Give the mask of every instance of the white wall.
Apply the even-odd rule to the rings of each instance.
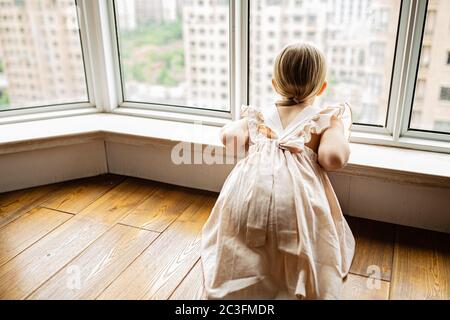
[[[103,139],[89,142],[21,152],[4,154],[0,155],[0,192],[4,192],[64,181],[107,173],[107,169],[104,143]]]
[[[111,173],[143,178],[183,186],[205,190],[219,192],[226,178],[233,167],[232,165],[208,165],[204,164],[190,165],[176,165],[172,163],[171,158],[172,145],[159,145],[153,144],[136,145],[113,142],[107,142],[106,147],[108,158],[108,166]]]
[[[374,178],[344,175],[336,173],[330,175],[330,179],[338,196],[342,208],[345,214],[353,216],[403,225],[450,233],[450,188],[427,186],[415,183],[402,183]]]

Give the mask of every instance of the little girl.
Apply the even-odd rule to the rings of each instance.
[[[211,299],[270,299],[277,298],[338,299],[343,280],[349,271],[354,252],[354,238],[344,217],[326,172],[339,169],[346,165],[349,155],[349,131],[351,124],[351,111],[347,104],[322,108],[313,105],[315,98],[323,93],[326,88],[326,63],[324,55],[314,46],[306,44],[293,44],[284,48],[277,57],[274,68],[273,86],[282,99],[268,109],[251,106],[243,108],[242,119],[224,127],[221,136],[225,146],[235,148],[236,141],[244,141],[249,148],[247,156],[238,163],[227,179],[203,231],[202,238],[202,261],[207,296]]]

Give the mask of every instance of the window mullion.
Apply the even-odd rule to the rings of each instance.
[[[248,104],[248,55],[249,47],[248,49],[249,26],[249,5],[248,1],[231,0],[233,4],[232,5],[235,9],[233,31],[235,35],[234,39],[234,49],[233,53],[235,57],[235,76],[232,80],[235,87],[235,102],[232,112],[234,112],[233,119],[238,119],[239,117],[241,105],[245,105]]]
[[[239,95],[239,88],[237,85],[237,76],[235,76],[239,74],[239,58],[237,54],[238,46],[237,40],[240,36],[238,32],[239,28],[239,20],[237,16],[239,10],[237,8],[238,5],[235,0],[229,0],[229,39],[229,78],[228,82],[229,94],[229,100],[231,116],[232,119],[235,119],[236,106],[238,102],[237,96]]]
[[[91,104],[95,105],[95,100],[93,80],[91,76],[92,72],[92,62],[90,57],[91,53],[89,49],[89,45],[87,40],[87,36],[88,32],[86,20],[86,10],[83,4],[83,0],[76,0],[78,23],[80,32],[81,44],[83,54],[84,58],[84,62],[85,74],[88,92],[88,99]]]
[[[407,74],[409,69],[410,49],[412,42],[411,38],[413,33],[415,20],[415,13],[417,4],[417,0],[403,0],[402,5],[402,9],[400,13],[400,23],[398,33],[398,38],[393,77],[392,78],[392,85],[388,115],[387,120],[387,130],[392,135],[394,142],[399,140],[401,133],[401,123],[404,112],[406,83],[407,83]]]
[[[79,9],[82,22],[81,25],[82,36],[86,49],[89,53],[88,57],[89,61],[90,69],[87,75],[89,81],[92,85],[94,96],[94,101],[98,110],[104,112],[110,112],[119,105],[119,88],[116,83],[119,75],[115,67],[114,52],[114,48],[111,40],[113,35],[110,21],[111,17],[108,0],[100,0],[96,1],[86,0],[78,0]]]
[[[410,43],[407,54],[407,58],[405,67],[405,89],[404,98],[402,106],[402,113],[399,117],[398,134],[398,138],[407,134],[409,128],[409,124],[413,106],[414,94],[416,83],[416,78],[419,67],[423,33],[426,19],[428,1],[421,1],[415,0],[412,11],[410,38]]]

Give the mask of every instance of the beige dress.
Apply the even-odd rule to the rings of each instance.
[[[262,111],[255,107],[245,107],[244,114],[248,119],[250,146],[248,155],[237,164],[227,179],[202,233],[202,262],[206,291],[208,299],[272,299],[277,298],[338,299],[342,283],[349,271],[354,253],[354,238],[344,217],[326,172],[318,164],[316,153],[305,145],[310,141],[312,133],[319,134],[329,127],[332,117],[341,118],[345,125],[347,136],[351,125],[351,113],[348,104],[323,108],[311,106],[304,108],[287,128],[283,129],[276,106]]]

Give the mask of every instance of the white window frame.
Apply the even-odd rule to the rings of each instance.
[[[405,137],[421,139],[428,139],[447,142],[450,142],[450,134],[446,134],[432,131],[433,130],[426,130],[410,129],[410,120],[414,105],[414,98],[416,87],[417,76],[419,72],[420,59],[422,48],[422,44],[425,33],[427,9],[429,1],[419,1],[416,5],[414,16],[415,22],[412,27],[411,37],[410,56],[407,66],[408,71],[405,88],[405,100],[401,122],[400,137]]]
[[[182,120],[184,115],[194,115],[205,116],[228,120],[235,119],[237,85],[234,81],[237,69],[236,66],[239,62],[236,54],[237,50],[236,41],[236,31],[239,27],[238,4],[239,0],[230,0],[229,11],[229,81],[229,102],[230,111],[224,111],[200,108],[193,106],[177,106],[168,104],[136,102],[124,101],[124,79],[122,78],[119,51],[119,46],[118,23],[117,19],[118,15],[117,11],[117,7],[114,0],[107,2],[109,17],[109,26],[112,31],[110,39],[112,44],[112,50],[114,53],[114,65],[115,73],[120,78],[116,80],[117,86],[116,90],[118,97],[118,106],[114,112],[129,114],[131,109],[141,109],[140,116],[148,115],[150,118],[158,114],[152,111],[167,113],[167,117]],[[216,124],[223,125],[224,121],[220,121]],[[143,112],[145,110],[148,112]]]
[[[0,124],[5,118],[23,115],[30,117],[30,112],[44,115],[50,112],[62,112],[57,115],[72,115],[77,112],[100,112],[131,115],[142,117],[161,118],[177,121],[201,122],[211,125],[220,125],[239,118],[240,106],[248,104],[249,78],[248,66],[249,52],[249,1],[230,0],[229,25],[230,23],[229,40],[230,112],[217,111],[147,103],[123,102],[122,88],[114,0],[76,0],[78,12],[89,97],[89,102],[85,104],[52,106],[32,109],[22,109],[0,112]],[[367,125],[353,125],[352,142],[383,145],[450,153],[450,134],[445,134],[408,129],[410,115],[412,111],[415,83],[427,10],[428,0],[402,0],[399,19],[397,39],[386,124],[382,127]]]

